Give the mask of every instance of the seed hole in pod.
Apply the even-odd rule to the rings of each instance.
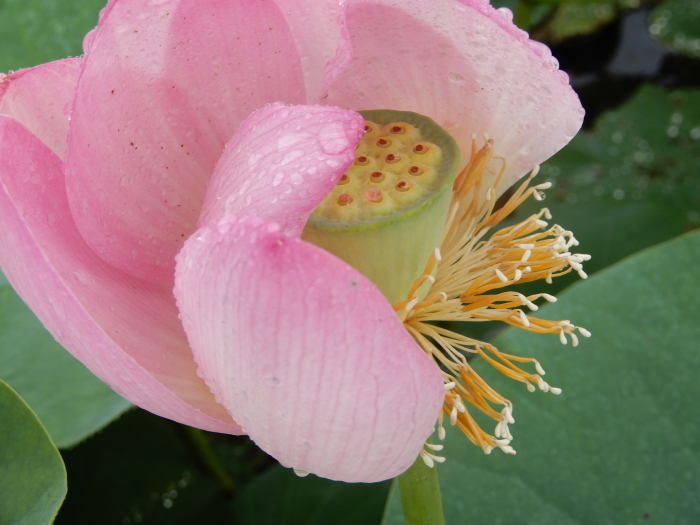
[[[394,164],[400,161],[401,157],[397,155],[392,154],[388,154],[385,158],[385,161],[390,164]]]
[[[382,201],[382,193],[380,189],[375,187],[370,187],[365,192],[365,196],[366,200],[372,203],[378,203]]]
[[[352,198],[349,194],[342,194],[338,197],[337,204],[341,206],[345,206],[352,203],[353,199]]]
[[[400,181],[396,186],[396,190],[403,192],[408,191],[411,187],[410,183],[406,181]]]
[[[391,129],[391,133],[396,134],[405,134],[406,132],[406,128],[402,126],[396,125],[394,125]]]
[[[338,183],[338,185],[343,185],[348,183],[349,182],[349,178],[347,174],[343,174]]]
[[[364,130],[366,134],[367,133],[373,131],[373,127],[369,125],[365,125],[365,126]]]
[[[422,144],[418,144],[413,148],[413,152],[420,155],[425,154],[428,150],[427,146],[426,146]]]
[[[383,148],[387,148],[391,146],[391,140],[384,138],[379,138],[376,143],[378,147]]]
[[[369,163],[369,159],[365,156],[360,156],[355,159],[354,164],[360,166],[364,166],[368,164]]]
[[[408,170],[411,175],[416,176],[422,175],[424,172],[425,171],[421,168],[417,166],[413,166]]]
[[[383,181],[385,177],[383,173],[381,172],[373,172],[370,176],[370,178],[371,182],[375,183]]]

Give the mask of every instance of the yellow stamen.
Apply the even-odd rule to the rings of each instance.
[[[537,166],[503,206],[496,209],[495,189],[506,170],[506,160],[494,156],[495,142],[487,139],[480,149],[473,140],[470,160],[454,182],[453,197],[441,248],[431,256],[421,276],[414,282],[405,299],[393,305],[406,328],[425,352],[441,365],[446,390],[443,409],[438,421],[438,438],[445,437],[444,416],[487,454],[496,447],[509,454],[514,454],[508,425],[513,422],[511,403],[492,389],[470,366],[466,356],[477,355],[509,378],[524,383],[529,391],[541,390],[558,394],[562,391],[543,380],[544,371],[536,359],[502,353],[494,346],[451,331],[434,323],[441,321],[500,321],[531,332],[557,335],[565,345],[570,337],[574,347],[579,342],[574,330],[587,338],[589,332],[566,321],[550,321],[529,316],[523,309],[537,310],[536,300],[556,301],[554,297],[544,293],[525,296],[515,291],[502,289],[512,284],[544,279],[548,282],[553,278],[574,271],[585,278],[581,263],[591,258],[587,255],[570,253],[570,248],[578,244],[572,233],[556,225],[549,227],[550,212],[545,208],[519,223],[491,233],[494,228],[528,198],[543,199],[540,191],[549,188],[549,183],[530,186],[531,179],[539,172]],[[484,431],[469,413],[468,404],[498,422],[493,435]],[[421,300],[417,294],[427,281],[433,281]],[[426,450],[420,453],[427,465],[435,460]],[[534,365],[534,373],[524,369],[518,364]],[[495,180],[489,188],[482,188],[483,180]]]

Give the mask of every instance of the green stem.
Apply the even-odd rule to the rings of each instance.
[[[406,525],[445,525],[443,513],[437,469],[436,467],[428,468],[419,456],[411,467],[398,477],[398,482]]]
[[[529,30],[534,9],[534,4],[527,0],[517,0],[514,13],[514,23],[520,28],[524,30]]]
[[[202,430],[191,427],[183,426],[183,430],[187,438],[191,444],[197,456],[205,468],[226,492],[233,494],[237,491],[233,481],[219,462],[206,435]]]

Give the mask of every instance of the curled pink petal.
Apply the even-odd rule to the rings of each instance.
[[[300,59],[285,19],[274,2],[235,2],[216,0],[165,0],[161,1],[121,0],[110,5],[94,34],[86,42],[85,67],[77,91],[71,127],[67,165],[68,195],[78,228],[90,246],[106,261],[137,277],[160,283],[172,283],[175,255],[195,228],[209,178],[224,146],[242,120],[255,109],[275,100],[291,103],[304,103],[306,96]]]
[[[318,100],[325,78],[333,73],[329,69],[329,63],[332,63],[341,40],[341,32],[339,28],[342,8],[342,3],[335,0],[275,0],[287,22],[297,47],[303,69],[307,95],[307,102],[311,103]]]
[[[192,354],[178,318],[178,312],[170,289],[134,278],[108,265],[87,246],[76,229],[68,206],[60,160],[24,127],[12,119],[0,116],[0,233],[0,265],[13,286],[55,338],[94,373],[128,400],[156,414],[186,424],[218,432],[241,433],[239,429],[198,376]]]
[[[202,228],[188,240],[178,258],[175,292],[191,345],[206,381],[251,439],[283,464],[328,478],[351,482],[373,482],[395,477],[411,465],[432,431],[445,396],[439,368],[415,343],[377,288],[353,268],[326,252],[299,239],[282,236],[277,225],[255,219],[227,216]]]
[[[361,110],[384,108],[409,110],[428,115],[453,134],[464,151],[470,147],[473,133],[480,142],[485,134],[494,139],[496,155],[507,160],[507,170],[498,190],[502,191],[525,173],[563,147],[579,129],[583,118],[583,110],[564,73],[559,72],[546,46],[528,40],[527,35],[499,12],[481,0],[407,0],[400,2],[389,0],[347,0],[346,22],[350,40],[342,44],[353,52],[353,61],[331,85],[324,103]]]
[[[6,77],[1,83],[6,83],[4,96],[0,96],[0,115],[6,115],[21,123],[42,141],[63,160],[65,160],[70,116],[75,91],[82,66],[82,59],[75,58],[52,62],[28,69],[18,71]]]
[[[286,106],[282,104],[273,104],[254,112],[241,126],[229,142],[214,172],[206,197],[199,223],[203,225],[228,214],[245,214],[281,224],[285,234],[299,236],[309,215],[335,185],[354,158],[354,149],[364,132],[364,120],[359,114],[338,108],[323,106]]]

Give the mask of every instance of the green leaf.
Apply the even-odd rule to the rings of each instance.
[[[509,523],[547,525],[610,525],[648,523],[690,525],[700,522],[700,423],[693,400],[700,395],[699,371],[700,303],[696,277],[700,272],[700,233],[694,233],[645,251],[564,292],[558,302],[537,312],[545,319],[569,319],[591,330],[593,336],[576,348],[559,344],[557,336],[541,336],[510,328],[496,343],[501,351],[538,358],[547,372],[546,380],[564,390],[562,396],[527,392],[522,384],[508,380],[482,361],[474,362],[477,370],[494,388],[514,402],[516,424],[511,427],[518,455],[509,457],[497,451],[486,457],[454,429],[449,427],[444,454],[448,459],[439,469],[447,524]],[[402,523],[395,495],[388,510],[387,525]]]
[[[326,480],[313,475],[303,478],[296,476],[291,469],[276,466],[252,482],[237,499],[235,508],[241,525],[254,525],[272,523],[276,525],[350,525],[361,524],[372,525],[380,522],[391,482],[368,484],[351,484]]]
[[[651,34],[660,42],[665,45],[673,51],[700,59],[700,0],[666,0],[653,10],[649,18],[649,29]]]
[[[619,9],[617,4],[613,2],[594,2],[592,3],[564,3],[560,4],[545,26],[535,32],[532,36],[550,43],[557,43],[573,36],[591,33],[610,22],[618,15]]]
[[[170,525],[200,523],[208,525],[313,524],[352,525],[359,523],[370,525],[380,522],[390,482],[376,484],[344,484],[310,476],[300,479],[290,470],[278,466],[275,461],[257,448],[247,437],[202,433],[209,442],[218,461],[239,491],[235,500],[228,489],[219,484],[193,442],[186,428],[138,409],[126,414],[103,431],[72,449],[63,452],[72,488],[55,524],[71,525],[81,523],[107,525],[133,525],[139,523]]]
[[[115,393],[58,344],[46,330],[7,283],[3,275],[0,284],[0,378],[10,384],[30,405],[44,425],[58,447],[70,446],[90,435],[107,424],[131,406],[128,402]]]
[[[98,12],[106,4],[105,0],[0,0],[0,71],[14,70],[70,56],[79,56],[82,52],[82,40],[85,34],[96,25]]]
[[[44,525],[51,522],[66,494],[66,474],[61,457],[46,431],[30,408],[14,390],[5,383],[0,380],[0,464],[0,522],[4,524],[21,525]]]
[[[229,525],[234,523],[229,497],[207,473],[197,458],[194,447],[190,446],[182,426],[137,409],[127,413],[104,430],[76,447],[62,452],[70,481],[69,494],[56,520],[56,525],[92,524],[107,525],[131,525],[142,523],[157,525]]]

